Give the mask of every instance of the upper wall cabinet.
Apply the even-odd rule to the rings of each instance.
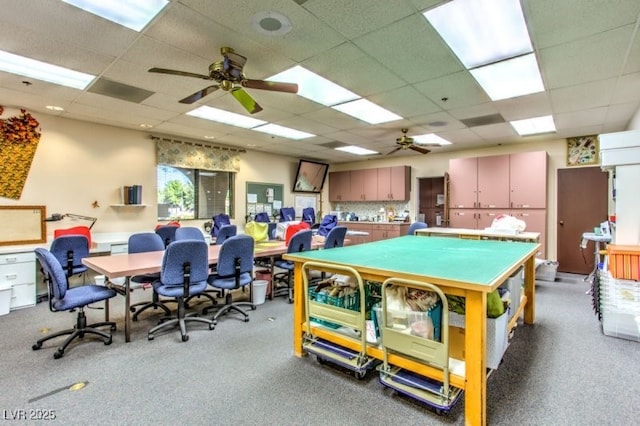
[[[394,167],[377,168],[377,199],[383,201],[405,201],[410,199],[410,167],[406,166],[398,166]]]
[[[410,167],[406,166],[355,170],[349,171],[329,172],[329,201],[333,202],[356,201],[404,201],[409,200],[410,188]]]
[[[510,155],[510,208],[546,208],[546,202],[547,194],[546,190],[547,170],[547,154],[543,151],[537,152],[527,152]]]
[[[329,173],[329,201],[339,202],[342,201],[350,201],[351,194],[350,173],[349,171],[338,171]]]
[[[450,187],[450,208],[509,208],[509,156],[491,156],[487,157],[451,159],[449,165]]]

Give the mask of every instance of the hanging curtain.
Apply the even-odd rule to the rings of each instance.
[[[239,165],[240,163],[239,154],[245,152],[244,150],[225,147],[214,146],[179,140],[152,136],[152,139],[156,140],[157,148],[157,163],[181,168],[233,172],[239,172]]]

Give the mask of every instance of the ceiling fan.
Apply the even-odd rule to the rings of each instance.
[[[408,136],[407,135],[408,129],[406,128],[401,129],[403,135],[395,140],[398,146],[387,154],[388,155],[395,153],[396,151],[410,149],[421,153],[422,154],[426,154],[430,152],[430,150],[417,145],[414,143],[414,139]]]
[[[219,83],[207,87],[194,93],[179,101],[186,104],[191,104],[220,89],[230,92],[251,115],[263,110],[243,88],[257,89],[291,93],[297,93],[299,85],[292,83],[274,82],[268,81],[247,79],[243,73],[243,68],[248,58],[238,54],[231,47],[221,47],[221,53],[223,60],[210,64],[208,75],[192,73],[184,71],[160,68],[152,68],[147,71],[151,72],[176,75],[211,80]]]

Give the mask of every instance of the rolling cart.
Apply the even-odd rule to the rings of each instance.
[[[330,362],[352,371],[357,379],[363,379],[368,371],[374,369],[380,361],[367,355],[366,348],[366,294],[362,278],[353,268],[334,265],[329,266],[319,262],[305,262],[302,267],[303,283],[306,318],[306,328],[303,338],[302,346],[305,351],[315,355],[319,363]],[[350,297],[332,298],[326,295],[321,295],[314,291],[309,289],[309,271],[319,269],[336,274],[344,274],[354,278],[358,285],[358,292]],[[331,328],[346,327],[357,334],[360,344],[359,350],[353,350],[319,338],[313,335],[311,324],[312,319]]]
[[[382,309],[380,333],[383,352],[383,363],[379,369],[380,373],[379,380],[384,386],[422,402],[434,408],[437,413],[442,414],[450,411],[462,394],[462,390],[449,385],[449,315],[447,299],[443,292],[437,287],[428,283],[396,278],[388,278],[382,285]],[[388,285],[395,285],[436,292],[441,302],[440,340],[435,332],[434,340],[413,334],[411,327],[397,327],[390,323],[387,307],[387,297],[386,293]],[[443,370],[443,383],[400,368],[389,364],[388,357],[390,351],[410,356],[430,366]]]

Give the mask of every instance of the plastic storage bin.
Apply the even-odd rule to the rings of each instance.
[[[438,341],[440,341],[441,331],[441,304],[438,304],[436,307],[428,312],[423,312],[407,310],[400,311],[396,310],[387,310],[387,324],[392,325],[393,328],[400,331],[405,331],[410,334]],[[375,327],[377,339],[380,337],[380,330],[382,326],[382,307],[378,304],[373,307],[373,315],[375,318]],[[424,334],[426,329],[433,330],[429,335]]]
[[[536,268],[536,280],[549,281],[555,281],[557,272],[558,266],[559,265],[557,261],[551,261],[547,260],[542,263]]]
[[[506,312],[498,318],[487,318],[486,333],[486,367],[492,369],[497,369],[501,361],[508,344],[508,335],[507,331],[508,313]],[[452,347],[458,348],[458,356],[464,358],[464,338],[465,316],[453,312],[449,312],[450,338]],[[452,350],[452,357],[456,359],[456,352]]]
[[[506,289],[509,291],[511,303],[508,310],[508,319],[511,320],[515,314],[520,304],[522,291],[523,279],[523,273],[522,275],[523,268],[521,268],[509,278],[506,281],[501,287]]]
[[[355,311],[359,311],[360,299],[359,290],[354,293],[340,296],[332,296],[320,290],[322,288],[311,288],[309,291],[309,299],[317,302],[326,304]],[[327,321],[310,318],[315,322],[330,328],[336,329],[340,327],[340,325]]]

